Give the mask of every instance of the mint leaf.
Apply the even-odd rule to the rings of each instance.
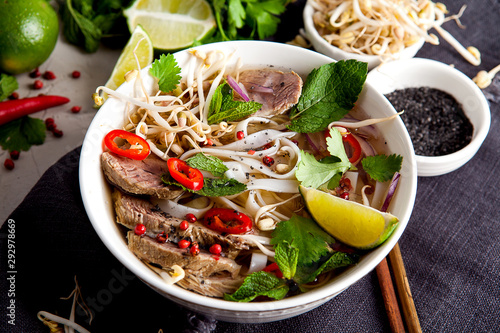
[[[44,122],[41,120],[36,118],[32,118],[28,116],[23,117],[0,126],[0,144],[3,149],[9,151],[28,151],[32,145],[40,145],[44,142],[46,134],[46,128]]]
[[[304,266],[309,266],[318,262],[321,258],[329,253],[329,248],[328,244],[335,242],[334,238],[328,234],[317,224],[313,220],[295,215],[289,220],[279,222],[272,234],[271,244],[276,245],[282,242],[292,242],[293,246],[298,250],[297,267]]]
[[[287,241],[283,241],[274,246],[275,252],[275,258],[282,273],[284,277],[288,279],[292,279],[295,275],[296,271],[299,252],[299,250]]]
[[[261,108],[262,104],[251,101],[247,102],[234,100],[234,92],[226,82],[218,87],[215,91],[209,108],[208,121],[209,124],[215,124],[224,121],[236,121],[254,113]]]
[[[243,283],[235,293],[231,294],[225,294],[224,299],[229,301],[246,302],[251,301],[258,296],[265,296],[279,300],[285,297],[289,289],[284,279],[277,278],[274,274],[262,271],[258,271],[253,273],[246,277]]]
[[[337,268],[349,266],[354,264],[359,261],[359,255],[355,254],[351,254],[338,251],[335,251],[328,256],[322,259],[322,264],[318,268],[314,266],[304,267],[302,266],[294,280],[300,284],[309,283],[315,280],[317,276],[321,274]]]
[[[375,180],[380,182],[384,182],[389,180],[393,177],[395,173],[400,171],[402,164],[403,157],[399,155],[393,154],[388,156],[384,155],[378,155],[365,157],[361,162],[364,170]]]
[[[174,185],[178,186],[187,191],[198,194],[204,196],[214,197],[234,195],[242,192],[246,190],[246,185],[237,181],[236,179],[224,178],[221,179],[217,178],[204,178],[204,184],[202,190],[194,191],[185,187],[176,181],[171,177],[169,173],[166,173],[161,176],[161,180],[167,185]]]
[[[344,60],[324,65],[314,70],[308,75],[298,102],[292,109],[290,113],[291,123],[288,127],[290,130],[302,133],[312,133],[324,130],[333,121],[339,120],[352,109],[362,90],[367,74],[367,64],[354,60]]]
[[[158,79],[159,89],[163,92],[167,93],[175,89],[181,78],[180,74],[181,70],[178,66],[174,56],[171,54],[166,55],[162,54],[159,59],[156,59],[153,63],[150,69],[150,74]]]
[[[2,73],[0,75],[0,101],[2,101],[12,94],[17,88],[18,90],[18,83],[15,77]]]
[[[228,168],[224,165],[222,160],[216,156],[212,156],[206,155],[202,153],[199,153],[186,160],[187,164],[191,167],[210,172],[217,177],[223,177]]]
[[[205,178],[203,188],[195,193],[205,196],[213,197],[226,196],[237,194],[242,192],[246,190],[246,185],[237,181],[236,179],[228,178],[224,178],[220,179],[216,178]]]

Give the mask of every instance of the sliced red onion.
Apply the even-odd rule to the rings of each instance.
[[[396,172],[393,177],[389,186],[388,193],[380,210],[380,211],[385,212],[386,212],[389,206],[393,196],[395,192],[400,178],[400,173]]]
[[[227,75],[226,78],[228,83],[231,88],[235,91],[236,91],[247,103],[250,99],[247,94],[243,91],[236,81],[229,75]]]
[[[327,150],[327,146],[324,134],[324,132],[317,132],[315,133],[311,133],[305,134],[306,139],[310,145],[313,150],[318,153],[322,152]]]
[[[362,153],[366,156],[371,156],[376,155],[376,153],[374,149],[371,145],[371,144],[367,142],[364,138],[358,135],[351,133],[356,139],[359,143],[361,147]]]
[[[308,134],[306,132],[305,137],[306,139],[313,150],[317,153],[319,153],[319,150],[314,143]]]

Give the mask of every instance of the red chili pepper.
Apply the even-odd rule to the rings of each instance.
[[[239,234],[244,233],[252,229],[252,220],[246,215],[242,213],[232,209],[224,208],[212,208],[205,214],[203,224],[213,230],[217,231],[221,233],[232,234]]]
[[[167,162],[168,169],[171,176],[178,182],[185,187],[191,190],[196,191],[200,190],[203,186],[203,175],[198,169],[190,167],[186,162],[181,160],[177,158],[169,158]]]
[[[4,124],[29,114],[44,110],[48,108],[58,106],[69,102],[70,100],[66,97],[50,95],[46,95],[44,96],[40,96],[20,99],[12,100],[7,100],[0,103],[0,125]]]
[[[357,139],[349,132],[346,133],[342,134],[342,138],[343,142],[349,144],[349,145],[352,149],[352,154],[349,160],[352,164],[356,162],[360,159],[362,150],[360,145]],[[329,130],[325,130],[325,138],[331,137],[330,136]]]
[[[273,274],[277,277],[279,278],[283,278],[283,273],[281,272],[277,263],[272,263],[264,268],[263,271],[272,273]]]
[[[148,156],[150,152],[150,148],[148,143],[142,138],[132,133],[128,132],[124,130],[112,130],[105,136],[104,141],[105,146],[112,152],[125,157],[136,160],[144,160]],[[118,146],[117,142],[115,142],[115,138],[120,138],[127,141],[131,145],[121,148],[124,146]]]

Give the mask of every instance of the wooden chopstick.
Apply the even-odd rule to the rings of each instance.
[[[388,255],[396,284],[399,298],[409,333],[418,333],[422,332],[416,309],[411,293],[406,272],[398,243],[397,242],[393,249]]]
[[[389,322],[391,328],[391,332],[396,333],[405,332],[404,324],[401,315],[391,276],[386,258],[384,258],[376,267],[376,271],[384,301],[384,303]]]

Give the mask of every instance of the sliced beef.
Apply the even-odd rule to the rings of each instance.
[[[181,249],[177,245],[170,242],[160,243],[153,238],[145,235],[141,236],[136,235],[133,231],[129,231],[127,235],[129,248],[137,257],[148,262],[167,268],[177,265],[185,270],[186,275],[194,275],[201,278],[220,277],[237,277],[241,268],[234,260],[220,256],[215,256],[202,249],[198,255],[192,256],[189,252],[189,248],[185,249]]]
[[[160,209],[145,199],[130,196],[115,190],[112,195],[117,218],[117,222],[125,226],[130,229],[134,229],[136,224],[141,223],[145,225],[148,232],[153,235],[165,231],[169,236],[169,240],[176,243],[182,239],[189,239],[198,243],[201,248],[207,249],[212,245],[216,243],[220,244],[224,254],[229,258],[235,258],[241,250],[248,250],[252,244],[247,241],[238,237],[230,235],[222,235],[206,227],[201,222],[189,223],[188,229],[183,231],[178,228],[182,220],[171,216]]]
[[[162,174],[166,173],[168,170],[166,162],[153,154],[152,154],[145,159],[140,161],[131,159],[108,152],[104,152],[101,156],[101,163],[105,176],[110,183],[128,193],[143,195],[148,195],[166,199],[173,199],[182,193],[182,189],[176,186],[168,186],[163,183],[161,179]]]
[[[244,278],[242,275],[236,278],[220,277],[205,278],[201,278],[192,274],[190,274],[185,276],[185,278],[176,283],[181,287],[187,289],[206,296],[222,298],[225,293],[231,294],[235,292],[243,282]]]
[[[242,72],[239,78],[239,82],[243,84],[251,100],[262,104],[262,108],[253,115],[258,116],[272,116],[283,113],[288,110],[297,103],[301,94],[302,86],[303,82],[300,76],[293,72],[289,72],[285,73],[280,71],[267,69],[261,70],[247,70]]]

